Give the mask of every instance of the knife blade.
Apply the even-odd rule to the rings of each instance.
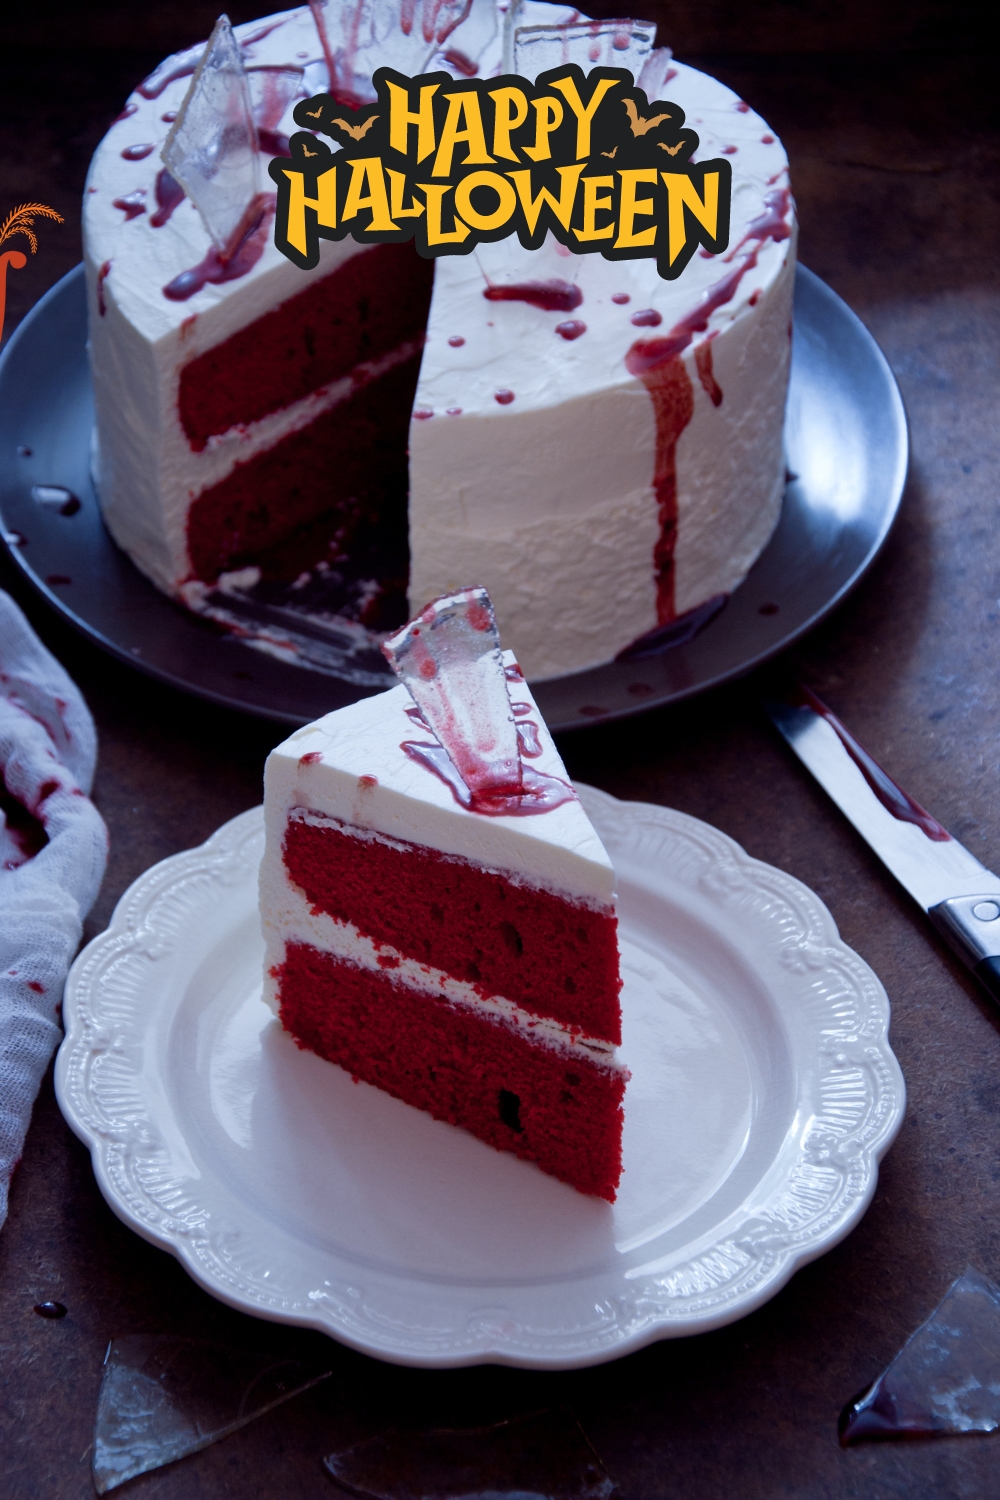
[[[772,693],[764,699],[764,708],[787,743],[885,865],[930,918],[931,922],[996,1002],[1000,1002],[1000,877],[990,871],[888,775],[839,719],[817,696],[798,684],[788,692]]]

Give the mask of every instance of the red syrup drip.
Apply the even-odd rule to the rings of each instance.
[[[697,371],[701,385],[716,407],[721,406],[723,399],[723,393],[714,376],[711,342],[715,336],[714,331],[700,344],[696,347],[694,354]]]
[[[790,237],[791,231],[787,219],[791,203],[791,195],[788,186],[765,194],[765,211],[750,223],[743,237],[725,258],[727,262],[732,260],[744,244],[755,240],[759,246],[769,239],[778,242],[786,240]]]
[[[147,190],[139,188],[124,196],[112,200],[112,206],[122,210],[125,214],[126,221],[130,221],[146,212],[145,199]]]
[[[580,320],[572,319],[558,324],[555,330],[564,340],[573,341],[586,332],[587,325]]]
[[[274,195],[259,194],[249,207],[245,216],[246,227],[230,256],[224,258],[213,244],[199,265],[181,273],[163,288],[163,293],[168,299],[176,301],[186,300],[209,284],[225,283],[246,275],[260,259],[268,239],[269,220],[274,211],[276,200]]]
[[[442,745],[403,741],[400,747],[408,757],[432,772],[450,789],[457,803],[467,810],[485,816],[531,816],[546,813],[563,804],[578,800],[572,786],[557,777],[522,766],[522,783],[520,789],[507,792],[500,790],[482,794],[472,793],[465,783]]]
[[[761,143],[766,145],[775,144],[775,138],[770,134],[766,134],[761,137]]]
[[[731,155],[737,154],[738,150],[738,147],[734,145],[728,145],[722,149],[722,154]]]
[[[629,303],[631,299],[629,293],[616,293],[611,296],[612,303],[619,305],[625,305]]]
[[[646,309],[637,311],[631,315],[630,321],[635,327],[656,327],[662,323],[662,314],[654,309]]]
[[[112,261],[109,259],[102,264],[98,272],[96,287],[99,314],[102,318],[106,313],[106,306],[104,294],[104,283],[111,269]]]
[[[516,662],[509,665],[505,666],[505,677],[507,681],[524,681],[524,673]]]
[[[124,107],[118,116],[117,115],[112,123],[118,123],[130,117],[136,113],[138,109],[138,105],[130,100]]]
[[[681,352],[690,339],[680,340],[675,336],[634,344],[626,356],[626,365],[630,373],[642,380],[653,402],[656,430],[656,451],[654,481],[660,532],[652,554],[657,601],[657,623],[661,627],[675,620],[674,585],[674,553],[676,545],[677,513],[676,443],[693,416],[694,402],[692,385],[681,358]]]
[[[618,654],[616,661],[644,660],[660,655],[667,650],[690,643],[722,610],[728,601],[729,594],[723,593],[712,597],[690,610],[686,611],[665,625],[660,626],[638,638]],[[637,693],[652,692],[651,688],[641,685],[631,685],[627,691]]]
[[[150,217],[150,226],[159,228],[165,225],[178,205],[183,201],[184,191],[165,167],[157,173],[154,190],[158,209]]]
[[[161,120],[165,123],[172,124],[177,118],[178,111],[174,110],[168,110],[161,115]]]
[[[433,409],[421,408],[414,408],[412,415],[414,420],[427,420],[433,417],[434,414]]]
[[[258,135],[259,150],[272,157],[291,157],[289,138],[281,132],[265,128],[258,128]]]
[[[317,751],[304,753],[299,759],[298,766],[303,767],[321,762],[322,760],[322,753]]]
[[[507,405],[511,403],[515,398],[515,394],[508,389],[502,388],[495,391],[494,397],[498,404]]]
[[[38,1315],[49,1320],[60,1319],[67,1314],[67,1307],[58,1301],[47,1301],[34,1305],[33,1311]]]
[[[463,409],[457,406],[454,406],[446,408],[446,415],[453,416],[458,416],[463,414]]]
[[[456,335],[452,335],[447,341],[449,346],[455,348],[462,347],[466,342],[464,337]]]
[[[735,110],[742,113],[749,113],[750,107],[744,100],[738,100],[734,106]]]
[[[579,287],[557,278],[546,281],[529,281],[513,284],[491,285],[484,289],[483,296],[489,301],[523,301],[545,311],[571,312],[581,305],[584,297]]]
[[[144,159],[150,155],[155,148],[153,143],[140,143],[124,148],[120,153],[122,158],[129,161],[139,161]]]
[[[943,826],[900,787],[877,763],[830,709],[806,687],[799,687],[792,701],[798,706],[805,706],[824,719],[834,731],[881,805],[896,819],[916,826],[933,842],[951,842],[951,835]]]
[[[478,64],[456,49],[450,49],[443,54],[443,59],[447,66],[467,78],[475,77],[480,69]]]

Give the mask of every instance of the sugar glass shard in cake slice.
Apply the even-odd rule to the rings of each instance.
[[[581,21],[552,25],[518,26],[513,33],[514,72],[533,81],[548,69],[578,63],[586,73],[596,66],[626,68],[638,79],[652,51],[656,33],[656,24],[632,19],[600,21]]]
[[[613,868],[601,842],[570,787],[563,764],[511,653],[502,662],[516,698],[509,708],[533,753],[522,774],[560,785],[566,796],[542,808],[530,794],[467,806],[434,767],[407,754],[419,711],[405,685],[337,711],[294,733],[268,759],[265,777],[266,848],[261,870],[261,914],[266,941],[265,996],[294,1040],[364,1081],[537,1166],[581,1191],[613,1201],[621,1172],[622,1103],[628,1074],[616,1053],[621,1038],[620,985]],[[425,725],[423,741],[448,754]]]

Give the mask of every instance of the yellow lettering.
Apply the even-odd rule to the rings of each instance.
[[[424,205],[418,202],[411,196],[411,206],[407,208],[403,204],[403,200],[406,180],[404,174],[391,168],[385,168],[390,181],[390,191],[391,217],[395,219],[407,217],[416,217],[424,213]]]
[[[719,199],[719,172],[707,172],[704,177],[704,202],[699,196],[696,186],[686,174],[661,172],[668,194],[668,216],[669,260],[672,265],[683,249],[687,238],[684,210],[686,206],[712,238],[717,239]]]
[[[316,212],[319,227],[337,228],[336,199],[336,166],[318,176],[316,186],[317,198],[306,197],[304,175],[300,172],[285,168],[285,175],[291,181],[286,234],[289,243],[303,255],[308,254],[305,218],[305,211],[308,207]]]
[[[417,161],[422,162],[433,152],[435,145],[435,135],[433,109],[433,96],[439,88],[437,84],[421,86],[419,108],[415,113],[409,109],[409,96],[407,90],[387,80],[390,97],[390,146],[405,157],[408,151],[408,129],[411,124],[417,126]]]
[[[478,171],[469,174],[462,179],[455,190],[456,213],[473,229],[486,233],[496,230],[509,221],[517,208],[517,198],[514,189],[504,176],[492,171]],[[498,207],[490,214],[479,213],[472,204],[471,195],[476,187],[487,187],[495,191],[499,198]]]
[[[605,79],[598,81],[588,105],[584,107],[574,80],[570,77],[550,83],[552,87],[558,90],[566,99],[577,120],[577,142],[576,155],[578,160],[584,160],[591,155],[591,123],[601,102],[609,91],[618,85],[618,81]]]
[[[531,194],[531,169],[514,171],[507,174],[515,183],[530,235],[534,234],[542,206],[548,205],[564,229],[569,230],[580,176],[584,169],[585,163],[572,166],[556,168],[561,180],[560,192],[558,200],[544,185],[534,200]]]
[[[536,114],[536,132],[534,145],[524,148],[526,154],[534,161],[550,159],[552,154],[549,137],[562,123],[564,112],[561,102],[552,96],[546,95],[532,101]]]
[[[495,109],[493,148],[494,157],[519,162],[519,158],[510,141],[510,132],[524,124],[528,114],[528,101],[522,89],[511,87],[490,91],[490,98],[494,99]]]
[[[451,190],[449,184],[422,184],[417,185],[425,192],[427,208],[427,240],[429,246],[448,243],[463,243],[471,231],[456,214],[454,231],[444,232],[441,224],[443,197]]]
[[[468,151],[461,164],[493,164],[493,159],[487,152],[478,94],[468,91],[444,95],[448,102],[448,110],[432,172],[433,176],[450,176],[452,169],[452,162],[455,146],[464,141],[468,146]],[[460,116],[464,123],[464,128],[459,128]]]
[[[655,168],[623,170],[618,173],[621,182],[619,233],[613,248],[635,248],[654,245],[656,230],[656,225],[640,231],[635,231],[634,222],[637,215],[652,215],[655,209],[652,198],[639,199],[635,196],[639,183],[655,183],[658,177]]]
[[[397,229],[390,216],[382,164],[379,156],[352,160],[352,174],[345,201],[343,212],[343,221],[355,217],[363,209],[371,209],[371,221],[365,231],[380,233]],[[368,195],[361,197],[361,189],[367,183]]]
[[[576,238],[581,241],[591,241],[612,238],[615,232],[613,222],[599,229],[596,226],[596,214],[600,211],[612,211],[612,196],[599,195],[599,188],[613,188],[614,180],[612,176],[583,177],[583,224],[581,229],[575,231]]]

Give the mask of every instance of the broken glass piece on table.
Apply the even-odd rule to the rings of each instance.
[[[369,1500],[609,1500],[617,1491],[571,1411],[561,1408],[539,1412],[476,1429],[436,1429],[414,1433],[391,1431],[325,1459],[325,1467],[333,1479],[350,1494]]]
[[[551,26],[518,26],[514,32],[513,54],[514,72],[533,81],[545,70],[574,63],[579,64],[585,75],[598,66],[628,69],[638,82],[644,65],[653,48],[656,31],[655,23],[626,19],[605,21],[581,21]]]
[[[132,1478],[207,1447],[329,1376],[330,1370],[295,1359],[228,1348],[198,1340],[165,1336],[131,1335],[113,1341],[108,1348],[98,1402],[93,1449],[93,1476],[96,1493],[103,1494]]]
[[[1000,1288],[970,1266],[952,1285],[929,1319],[918,1328],[884,1372],[864,1394],[848,1404],[841,1416],[838,1430],[843,1447],[865,1440],[995,1431],[1000,1424]]]
[[[253,118],[250,91],[241,52],[227,17],[219,17],[161,153],[165,167],[195,205],[220,255],[238,244],[260,193],[257,133]]]

